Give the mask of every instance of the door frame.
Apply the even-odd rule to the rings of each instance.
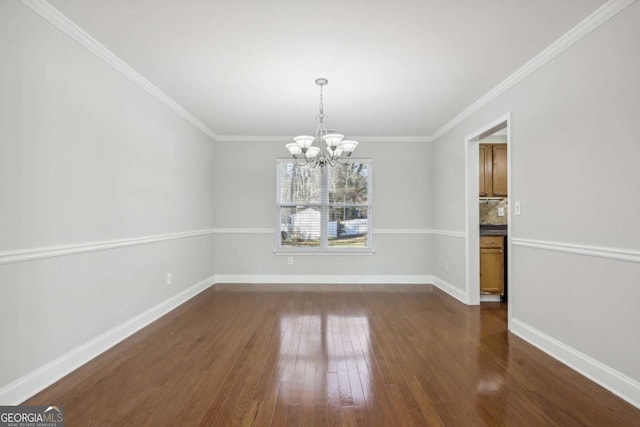
[[[507,219],[509,230],[506,248],[507,254],[507,279],[509,290],[508,319],[510,322],[513,303],[512,258],[511,244],[512,226],[512,160],[511,114],[507,113],[472,133],[465,138],[465,192],[466,196],[465,201],[466,267],[466,281],[467,303],[471,305],[480,305],[480,286],[479,277],[480,273],[479,258],[479,206],[478,199],[479,177],[479,156],[478,149],[480,139],[492,133],[506,123],[507,135],[507,183],[508,187],[507,196],[508,200],[507,211]]]

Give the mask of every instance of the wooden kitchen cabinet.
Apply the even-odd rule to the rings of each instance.
[[[492,145],[492,193],[494,197],[507,196],[507,144]]]
[[[500,236],[480,236],[480,289],[481,293],[499,294],[504,294],[504,284],[505,280],[504,263],[504,237]]]
[[[507,184],[507,144],[479,144],[479,197],[506,197],[508,189]]]
[[[490,190],[488,185],[491,180],[491,167],[486,167],[490,165],[492,154],[490,153],[491,145],[481,144],[479,146],[479,190],[479,197],[488,197]]]

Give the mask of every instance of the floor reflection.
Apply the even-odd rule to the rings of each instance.
[[[319,402],[324,401],[341,405],[355,405],[364,406],[369,398],[372,390],[371,377],[370,340],[370,328],[367,316],[352,316],[313,314],[289,315],[280,317],[280,339],[278,369],[282,383],[279,393],[281,399],[285,399],[288,404],[308,403],[312,400]]]
[[[508,332],[503,317],[507,309],[505,303],[484,303],[479,311],[479,328],[478,365],[478,379],[476,387],[476,410],[478,414],[485,414],[491,407],[490,416],[491,422],[498,422],[501,426],[505,421],[505,409],[508,405],[509,396],[505,391],[506,386],[505,379],[508,374],[509,362]],[[499,324],[504,324],[503,328],[495,327]],[[499,357],[495,356],[498,351]]]

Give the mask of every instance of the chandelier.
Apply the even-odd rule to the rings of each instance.
[[[302,135],[295,137],[293,143],[286,144],[286,147],[295,160],[297,165],[302,166],[309,164],[313,167],[329,165],[333,167],[338,164],[348,164],[349,158],[359,143],[353,140],[343,140],[344,136],[333,131],[328,131],[324,122],[326,116],[324,112],[323,97],[323,87],[328,84],[328,80],[324,78],[319,78],[314,82],[320,86],[320,98],[318,119],[319,123],[315,132],[315,137],[307,135]],[[317,141],[317,146],[312,144]]]

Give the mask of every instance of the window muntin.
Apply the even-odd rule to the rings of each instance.
[[[278,164],[277,197],[277,250],[290,251],[321,251],[336,252],[343,251],[354,252],[371,250],[371,162],[367,160],[352,160],[348,165],[327,166],[323,167],[297,166],[293,160],[279,160]]]

